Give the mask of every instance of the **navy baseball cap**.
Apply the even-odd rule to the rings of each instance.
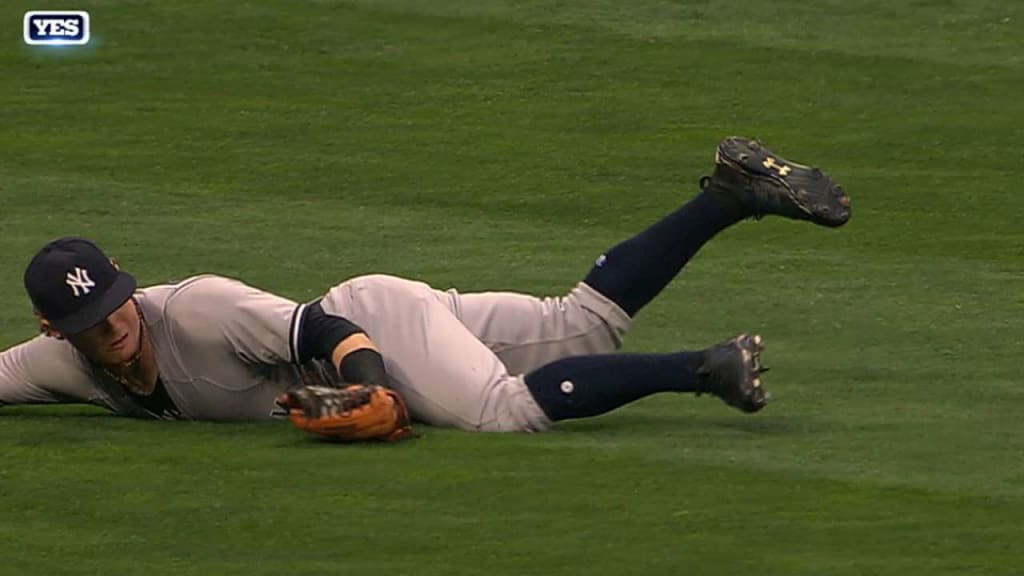
[[[65,237],[53,241],[44,246],[33,258],[26,269],[24,277],[25,287],[36,310],[59,331],[65,334],[78,334],[102,322],[128,300],[135,291],[137,285],[134,277],[115,268],[109,258],[91,241],[77,237]]]

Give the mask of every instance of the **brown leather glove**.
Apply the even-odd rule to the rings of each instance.
[[[304,386],[288,392],[278,398],[277,403],[288,412],[290,421],[301,430],[335,441],[355,441],[378,440],[394,442],[412,435],[410,418],[404,401],[396,391],[380,386],[350,385],[343,388],[320,386]]]

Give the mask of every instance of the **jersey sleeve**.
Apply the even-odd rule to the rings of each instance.
[[[288,299],[247,285],[239,281],[215,276],[203,276],[192,280],[180,287],[167,304],[166,319],[171,322],[174,333],[193,342],[203,344],[211,355],[225,343],[239,358],[248,363],[271,364],[297,363],[298,326],[304,306]],[[191,358],[201,362],[203,358]]]
[[[77,357],[72,347],[64,341],[39,336],[12,348],[0,352],[0,405],[60,403],[88,403],[102,395],[92,380],[89,371]]]

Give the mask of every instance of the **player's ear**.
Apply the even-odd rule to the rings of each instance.
[[[39,323],[39,328],[40,332],[48,337],[55,338],[59,340],[64,340],[65,336],[55,328],[52,325],[46,318],[44,318],[38,310],[34,310],[34,313]]]
[[[112,257],[108,259],[112,265],[115,269],[116,270],[121,271],[120,266],[118,260]]]

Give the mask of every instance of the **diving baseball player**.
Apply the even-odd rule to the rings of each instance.
[[[383,404],[393,416],[383,430],[358,437],[396,437],[408,429],[406,406],[413,419],[433,425],[480,431],[542,431],[558,420],[595,416],[656,392],[708,393],[747,413],[763,409],[769,397],[760,379],[762,338],[745,334],[706,349],[665,354],[615,354],[635,315],[671,281],[705,242],[739,220],[773,214],[832,227],[844,225],[850,217],[849,198],[834,181],[817,169],[787,161],[752,140],[733,137],[719,143],[713,176],[701,178],[701,192],[682,207],[600,256],[584,280],[563,297],[543,298],[511,293],[462,294],[387,275],[357,277],[337,285],[312,303],[298,303],[225,277],[204,275],[173,284],[141,288],[89,240],[65,237],[45,245],[25,269],[25,285],[38,317],[42,335],[0,353],[0,405],[43,403],[91,403],[131,417],[228,421],[266,419],[285,410],[313,431],[323,432],[310,423],[351,413],[355,407]],[[333,433],[351,428],[334,420]],[[337,398],[331,390],[358,390]]]

